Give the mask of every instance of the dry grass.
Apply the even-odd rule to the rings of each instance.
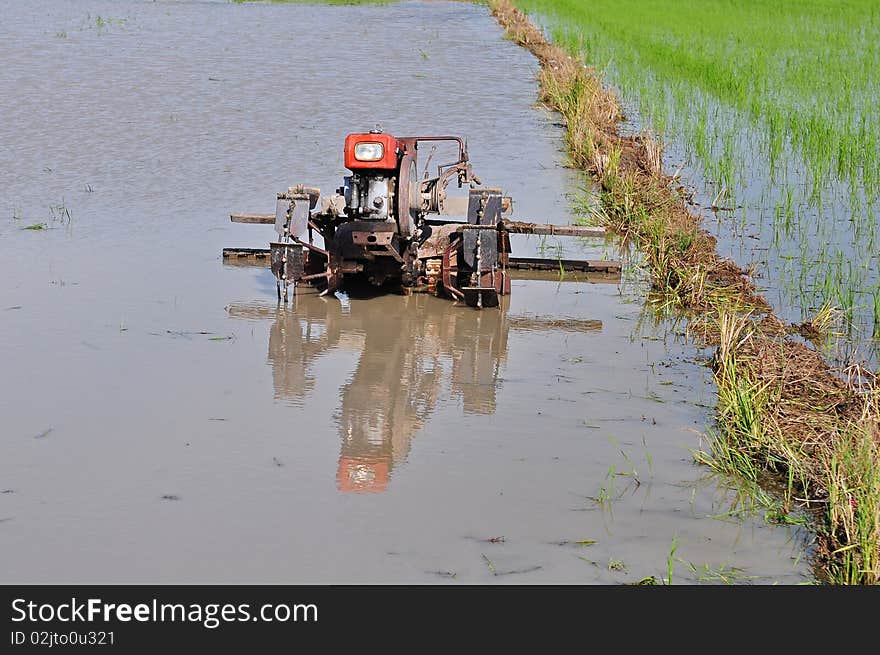
[[[785,336],[769,336],[750,315],[722,310],[716,322],[719,344],[713,359],[713,371],[718,390],[720,435],[715,435],[714,454],[702,460],[728,473],[739,473],[743,466],[730,455],[732,449],[747,456],[762,471],[775,473],[786,480],[786,512],[795,501],[814,511],[817,521],[817,556],[828,582],[855,584],[877,584],[880,580],[880,385],[875,375],[855,364],[841,371],[832,370],[816,350]]]

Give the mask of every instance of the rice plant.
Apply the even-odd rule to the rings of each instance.
[[[769,283],[766,295],[780,316],[793,322],[830,299],[848,312],[852,345],[857,348],[879,331],[870,291],[880,283],[876,256],[880,207],[880,79],[880,7],[874,0],[851,0],[843,5],[825,0],[782,0],[770,3],[759,0],[634,0],[623,4],[612,0],[515,0],[554,41],[604,72],[604,79],[619,91],[635,127],[653,129],[662,140],[678,144],[686,154],[688,180],[697,190],[703,205],[716,209],[722,196],[730,209],[738,208],[738,222],[719,222],[715,231],[721,251],[744,264],[760,259],[758,271]],[[864,266],[836,268],[827,286],[807,280],[785,257],[797,256],[808,265],[820,261],[827,250],[843,252],[846,261]],[[762,225],[766,209],[775,214],[771,230]]]

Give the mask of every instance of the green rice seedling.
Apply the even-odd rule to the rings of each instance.
[[[549,240],[547,235],[542,235],[539,241],[538,248],[539,254],[545,258],[547,250],[549,246]]]
[[[645,451],[645,460],[650,474],[653,475],[653,457],[651,453],[648,449],[645,437],[643,435],[642,441]]]
[[[880,216],[880,121],[876,92],[876,72],[880,58],[880,18],[872,0],[851,0],[842,12],[827,2],[795,0],[745,0],[732,4],[724,0],[666,0],[634,0],[623,5],[612,0],[595,0],[587,5],[577,0],[516,0],[517,6],[537,16],[555,40],[600,69],[627,102],[638,108],[643,127],[652,129],[664,139],[680,143],[715,195],[724,188],[735,199],[758,191],[777,210],[769,261],[804,234],[803,224],[816,227],[815,237],[804,245],[808,255],[830,239],[851,244],[849,260],[869,260],[876,246],[876,225]],[[586,104],[584,93],[559,86],[553,94],[567,108]],[[760,223],[760,207],[744,207],[737,215],[743,235],[749,226]],[[872,332],[869,317],[855,318],[852,339]],[[596,147],[592,139],[578,137],[589,146],[575,160],[589,161]],[[851,292],[824,294],[844,305],[854,305]],[[798,298],[779,288],[781,301],[794,303]],[[863,289],[843,275],[838,283],[857,289]],[[880,279],[876,267],[870,276],[872,285]],[[778,195],[774,191],[781,181],[786,188]],[[826,56],[830,47],[836,56]]]
[[[611,465],[606,475],[606,485],[603,485],[600,489],[599,495],[593,499],[600,505],[604,506],[608,505],[611,501],[615,499],[614,492],[614,485],[616,474],[616,470],[613,464]]]
[[[880,337],[880,287],[876,287],[872,293],[872,299],[873,321],[872,334],[874,338]]]
[[[839,526],[835,534],[840,544],[832,554],[841,556],[832,568],[832,576],[836,582],[847,584],[880,583],[880,500],[880,460],[871,433],[863,429],[856,429],[838,441],[827,463],[825,474],[829,494],[828,503],[829,523],[834,526]]]
[[[647,576],[633,583],[627,583],[630,584],[642,586],[654,586],[662,584],[653,576]]]
[[[844,311],[833,305],[830,301],[826,301],[819,309],[810,321],[810,327],[818,333],[823,334],[834,333],[844,313]]]
[[[667,559],[667,575],[664,581],[665,585],[673,585],[673,577],[675,557],[675,553],[678,547],[678,540],[677,535],[673,537]]]
[[[610,558],[608,564],[608,571],[626,571],[626,566],[624,562],[615,558]]]
[[[723,564],[716,566],[705,564],[698,567],[690,562],[686,562],[698,581],[712,583],[733,584],[741,580],[747,580],[757,576],[744,576],[744,569],[737,567],[733,567]]]
[[[696,462],[707,466],[719,472],[756,483],[758,479],[760,471],[750,452],[743,452],[733,440],[729,439],[727,435],[721,432],[709,429],[706,434],[709,445],[709,450],[697,450],[692,453]]]

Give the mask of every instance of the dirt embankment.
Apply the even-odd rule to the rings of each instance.
[[[845,370],[833,369],[819,351],[798,338],[821,339],[831,321],[830,308],[808,324],[785,325],[757,291],[749,272],[717,254],[715,238],[700,227],[701,217],[688,209],[688,190],[662,170],[662,147],[650,134],[620,135],[621,105],[615,93],[604,85],[600,74],[544,37],[543,33],[508,0],[489,0],[490,9],[510,40],[528,49],[540,61],[539,101],[561,114],[565,123],[565,139],[573,165],[589,172],[601,191],[602,203],[592,218],[631,242],[642,251],[659,306],[684,312],[691,318],[689,332],[704,345],[717,347],[712,364],[718,388],[718,430],[713,439],[713,452],[703,460],[721,470],[754,480],[771,474],[785,486],[784,513],[795,503],[810,509],[818,540],[816,559],[821,576],[829,582],[872,584],[880,582],[880,385],[873,373],[854,365]]]

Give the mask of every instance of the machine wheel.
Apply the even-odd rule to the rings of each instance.
[[[419,189],[419,181],[415,157],[411,154],[405,154],[401,161],[397,184],[396,194],[397,202],[396,216],[400,236],[404,238],[412,238],[416,231],[416,222],[421,211],[422,201]]]

